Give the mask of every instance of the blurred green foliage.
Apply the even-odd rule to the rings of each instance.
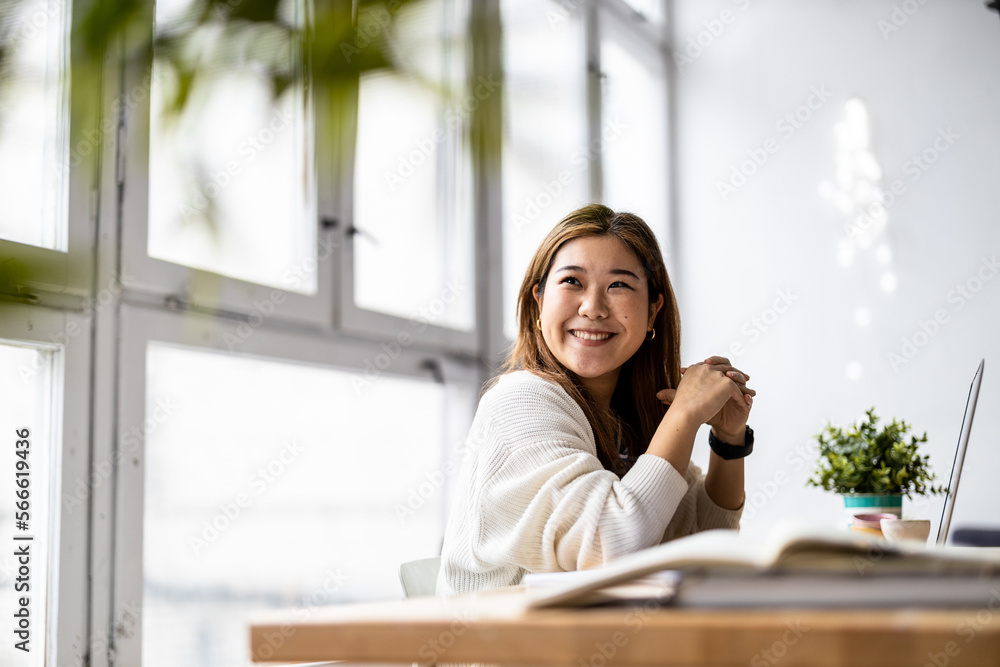
[[[114,95],[122,83],[122,72],[131,72],[134,81],[148,76],[154,61],[164,77],[175,83],[159,92],[169,95],[163,109],[174,117],[199,112],[192,93],[201,81],[210,88],[213,72],[232,70],[250,71],[269,84],[273,101],[292,86],[301,83],[318,103],[315,124],[335,128],[337,109],[355,97],[360,76],[376,70],[407,71],[398,29],[411,7],[421,4],[419,0],[191,0],[187,3],[170,3],[182,11],[170,11],[170,19],[156,23],[156,3],[152,0],[62,0],[69,24],[69,108],[72,136],[98,136],[101,143],[115,139],[113,134],[97,128],[116,126],[122,103],[107,105],[105,94]],[[51,19],[49,6],[32,0],[0,0],[0,100],[17,74],[12,67],[27,35],[45,28]],[[18,298],[43,270],[36,260],[9,257],[21,254],[14,244],[0,240],[0,294]],[[102,146],[94,146],[87,159],[96,160],[105,153]],[[203,221],[214,231],[212,212]],[[405,122],[405,108],[400,108],[400,122]],[[0,130],[4,130],[3,115],[0,110]]]
[[[927,441],[926,431],[920,438],[912,435],[906,440],[911,425],[894,419],[881,430],[877,428],[878,420],[873,407],[865,412],[868,419],[845,429],[828,424],[815,438],[819,445],[820,455],[817,468],[807,484],[842,494],[903,494],[908,496],[944,493],[947,489],[931,484],[936,478],[929,468],[929,457],[919,455],[918,444]]]

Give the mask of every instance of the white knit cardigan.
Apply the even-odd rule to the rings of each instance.
[[[569,571],[596,567],[616,558],[671,539],[711,528],[738,529],[742,508],[728,511],[716,505],[707,495],[701,470],[691,463],[684,477],[663,458],[643,453],[631,470],[622,478],[604,468],[597,457],[594,434],[580,406],[559,386],[523,370],[505,375],[481,399],[470,433],[445,535],[437,591],[440,596],[518,584],[526,572]]]

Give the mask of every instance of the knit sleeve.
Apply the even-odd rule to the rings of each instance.
[[[678,507],[663,536],[663,542],[710,529],[739,529],[743,506],[733,510],[722,508],[710,498],[705,488],[705,477],[701,469],[691,462],[685,475],[688,486],[688,490]]]
[[[479,563],[510,563],[531,572],[579,570],[598,566],[622,555],[657,544],[689,487],[684,478],[663,458],[644,454],[622,479],[604,469],[597,457],[594,436],[583,412],[561,387],[526,373],[509,376],[483,398],[485,438],[477,506],[471,509],[480,518],[473,539]]]

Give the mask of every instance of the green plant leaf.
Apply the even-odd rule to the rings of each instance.
[[[816,469],[807,484],[843,494],[861,493],[902,494],[906,496],[943,493],[945,489],[931,484],[936,478],[929,468],[929,456],[919,454],[918,445],[927,441],[927,434],[907,436],[911,426],[904,421],[894,419],[879,430],[878,425],[879,419],[873,407],[865,412],[866,418],[846,428],[838,427],[828,423],[814,438],[819,446],[819,458]]]

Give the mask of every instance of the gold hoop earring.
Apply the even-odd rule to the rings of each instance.
[[[655,339],[656,335],[656,331],[657,330],[653,329],[646,333],[650,333],[653,335],[648,335],[646,336],[646,340],[651,340]]]
[[[541,330],[541,321],[539,317],[536,321],[536,325],[539,330]]]

